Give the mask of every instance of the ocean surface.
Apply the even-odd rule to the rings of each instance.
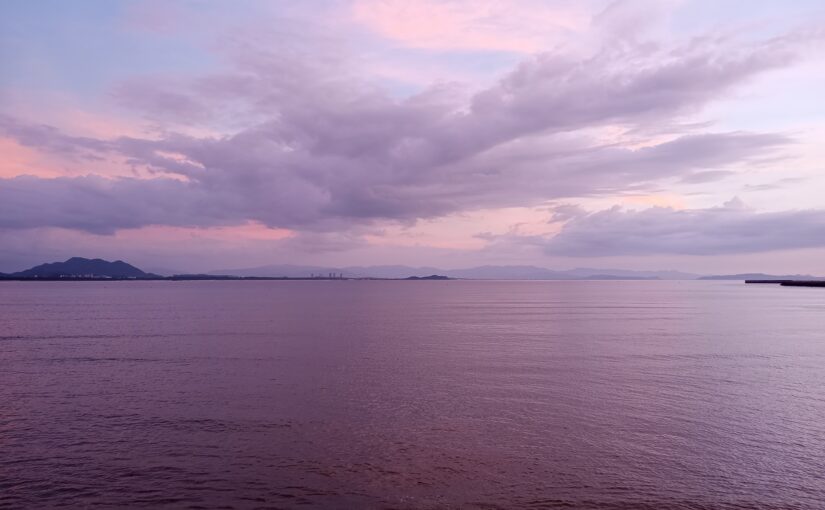
[[[825,509],[825,289],[719,282],[267,281],[159,282],[0,282],[0,508],[98,507],[103,508],[360,508]]]

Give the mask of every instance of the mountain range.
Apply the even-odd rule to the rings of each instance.
[[[397,279],[430,277],[435,275],[458,279],[527,280],[825,280],[821,278],[807,275],[772,275],[761,273],[751,273],[724,275],[702,275],[671,270],[657,271],[587,268],[579,268],[567,270],[555,270],[533,266],[500,266],[490,265],[459,269],[444,269],[433,267],[415,267],[400,265],[357,266],[335,267],[292,265],[269,265],[249,268],[216,270],[200,276],[208,278],[216,276],[293,278],[326,277]],[[121,260],[112,262],[101,259],[90,259],[79,257],[73,257],[65,261],[42,264],[23,271],[9,274],[0,273],[0,278],[79,278],[156,279],[175,275],[165,271],[160,275],[153,272],[146,272]]]
[[[701,275],[676,271],[642,271],[610,269],[579,268],[570,270],[554,270],[533,266],[495,266],[491,265],[460,269],[445,269],[433,267],[414,267],[399,265],[329,267],[315,266],[286,265],[270,265],[250,268],[214,270],[209,273],[214,275],[307,277],[313,275],[341,274],[345,277],[354,278],[405,278],[411,276],[424,276],[436,274],[461,279],[545,280],[620,279],[669,279],[698,279]]]

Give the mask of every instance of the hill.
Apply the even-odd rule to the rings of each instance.
[[[73,257],[65,261],[42,264],[23,271],[6,275],[15,278],[57,278],[66,277],[75,278],[79,277],[130,278],[156,278],[157,275],[145,272],[125,262],[119,260],[112,262],[101,259],[88,259],[80,257]]]

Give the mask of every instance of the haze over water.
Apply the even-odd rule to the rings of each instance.
[[[208,282],[3,282],[0,288],[0,506],[40,508],[58,506],[216,508],[290,508],[308,505],[324,508],[821,508],[825,495],[825,294],[821,289],[748,286],[738,282],[212,281]]]

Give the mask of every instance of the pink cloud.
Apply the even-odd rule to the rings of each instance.
[[[138,123],[108,115],[101,114],[78,109],[70,108],[56,114],[55,125],[82,136],[101,137],[106,138],[128,136],[145,136],[145,130]]]
[[[56,177],[62,175],[62,171],[58,168],[50,167],[44,164],[39,154],[33,149],[23,146],[13,139],[7,138],[0,138],[0,152],[3,156],[0,160],[0,178],[10,178],[22,175],[32,175],[45,178],[52,177]]]
[[[441,50],[489,50],[531,53],[545,49],[549,42],[559,39],[561,34],[587,29],[591,16],[578,4],[568,3],[552,8],[534,1],[460,0],[445,2],[426,0],[411,2],[400,0],[359,0],[354,4],[353,11],[356,20],[378,33],[412,47]]]
[[[11,231],[0,229],[0,271],[17,271],[31,266],[33,261],[54,261],[76,256],[100,257],[108,259],[123,259],[135,264],[145,270],[152,271],[158,263],[176,272],[194,272],[212,270],[228,264],[249,265],[262,265],[271,261],[273,255],[284,251],[294,234],[286,229],[269,229],[259,224],[249,223],[235,226],[202,228],[196,227],[176,227],[157,225],[119,231],[110,235],[99,235],[64,228],[40,228],[22,231]]]

